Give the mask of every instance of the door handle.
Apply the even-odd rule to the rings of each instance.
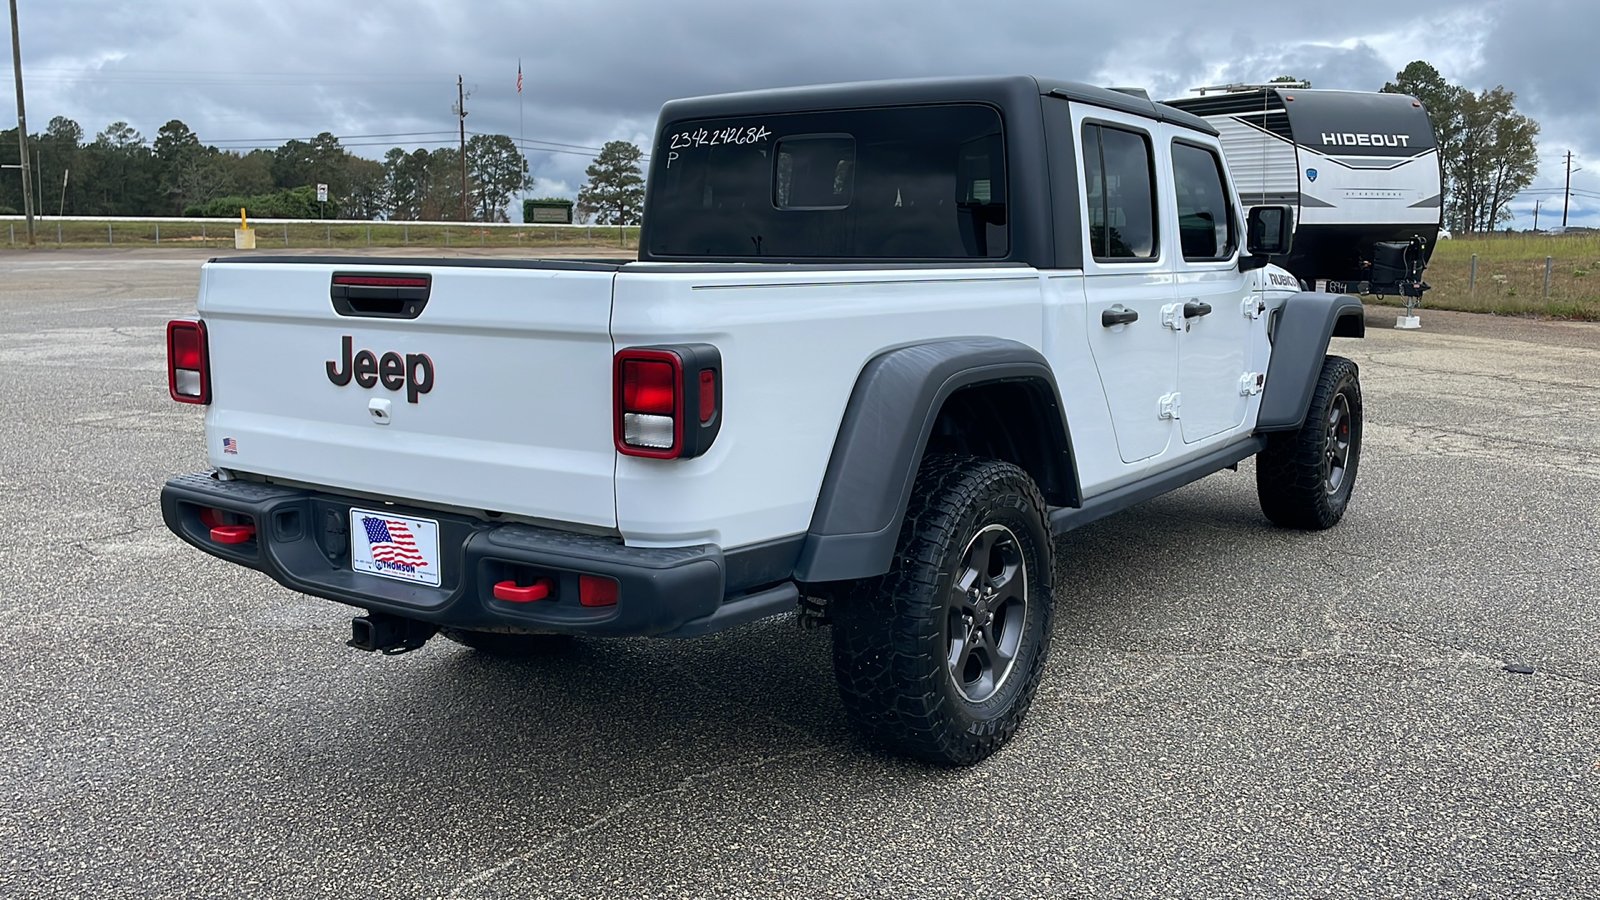
[[[1196,300],[1191,300],[1184,304],[1183,313],[1185,318],[1188,319],[1202,317],[1212,312],[1212,307],[1210,304]]]
[[[1112,327],[1131,323],[1137,320],[1139,316],[1137,311],[1121,307],[1117,305],[1102,311],[1101,319],[1103,327]]]

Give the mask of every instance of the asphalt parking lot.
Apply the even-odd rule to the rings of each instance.
[[[1249,463],[1059,540],[1055,646],[1044,684],[1022,731],[1003,752],[969,771],[937,770],[876,755],[853,738],[834,690],[827,636],[778,619],[697,641],[584,641],[549,659],[498,662],[438,639],[406,657],[376,657],[345,648],[350,612],[198,553],[164,530],[155,498],[167,476],[204,469],[199,413],[166,397],[163,324],[192,310],[202,253],[177,250],[0,254],[0,736],[0,894],[9,897],[1022,897],[1600,896],[1600,325],[1519,322],[1423,310],[1423,331],[1399,332],[1377,311],[1367,340],[1337,342],[1362,368],[1368,429],[1355,500],[1342,526],[1320,535],[1277,531],[1259,514]]]

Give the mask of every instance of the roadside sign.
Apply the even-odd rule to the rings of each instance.
[[[317,183],[317,202],[327,202],[328,198],[328,185],[323,183]]]

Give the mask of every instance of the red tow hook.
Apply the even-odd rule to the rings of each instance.
[[[213,541],[224,544],[241,544],[253,540],[256,536],[256,527],[252,524],[216,526],[210,529],[210,536]]]
[[[513,581],[503,581],[495,584],[493,592],[494,597],[507,602],[520,603],[532,602],[548,598],[552,590],[553,585],[551,579],[542,578],[527,586],[519,586]]]

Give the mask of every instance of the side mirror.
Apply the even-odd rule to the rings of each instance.
[[[1247,235],[1247,250],[1250,254],[1268,257],[1286,255],[1291,250],[1294,225],[1292,209],[1287,206],[1256,206],[1251,209],[1248,216]]]

